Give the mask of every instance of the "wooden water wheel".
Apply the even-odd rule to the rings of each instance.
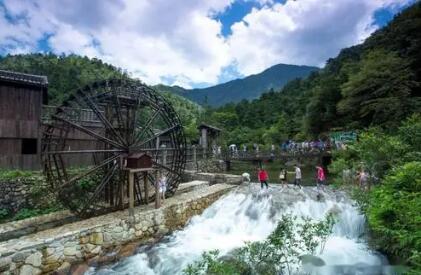
[[[168,180],[167,196],[174,194],[181,179],[181,174],[184,169],[186,160],[186,143],[180,119],[174,109],[161,95],[139,81],[119,79],[97,82],[75,92],[59,107],[50,116],[43,138],[43,161],[47,178],[58,198],[65,206],[82,216],[90,216],[126,207],[128,202],[127,173],[125,169],[127,158],[133,155],[146,154],[152,158],[154,168],[159,169],[165,173]],[[143,175],[135,175],[135,204],[145,204],[149,199],[144,195],[145,183],[152,184],[156,181],[154,174]]]

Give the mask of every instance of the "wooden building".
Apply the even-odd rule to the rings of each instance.
[[[218,143],[218,139],[222,131],[222,130],[216,127],[202,123],[198,126],[200,137],[199,143],[203,149],[207,149],[211,146],[215,145]]]
[[[41,160],[40,155],[41,151],[42,125],[41,119],[42,111],[42,106],[47,103],[47,90],[48,82],[47,77],[6,71],[0,70],[0,169],[20,169],[31,170],[40,169],[41,165]]]

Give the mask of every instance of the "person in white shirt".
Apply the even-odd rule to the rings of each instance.
[[[299,186],[301,189],[302,185],[301,187],[302,179],[302,173],[300,168],[297,164],[295,167],[295,176],[294,185]]]
[[[162,175],[159,179],[159,192],[162,198],[162,200],[165,200],[165,193],[167,189],[167,179],[165,175]]]

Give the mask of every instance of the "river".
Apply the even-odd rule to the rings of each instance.
[[[337,213],[337,220],[332,233],[328,238],[322,253],[318,255],[326,263],[323,267],[314,268],[311,274],[386,274],[387,259],[377,252],[370,250],[365,240],[365,218],[360,213],[354,203],[341,193],[332,191],[328,189],[322,193],[322,200],[318,199],[317,192],[314,187],[305,187],[301,189],[291,186],[284,188],[278,185],[272,185],[269,190],[261,191],[256,184],[249,187],[241,187],[220,198],[200,215],[193,217],[185,228],[169,235],[155,245],[140,247],[135,255],[127,258],[115,264],[89,270],[88,274],[140,274],[144,275],[165,274],[182,274],[182,270],[190,263],[199,258],[203,251],[219,249],[222,254],[228,253],[235,248],[241,247],[247,241],[256,241],[265,239],[274,229],[282,214],[289,213],[300,218],[309,217],[314,220],[320,220],[330,211]]]

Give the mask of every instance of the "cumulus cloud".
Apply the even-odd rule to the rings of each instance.
[[[122,68],[150,84],[162,83],[179,85],[188,87],[206,83],[213,84],[222,79],[226,80],[232,72],[242,75],[256,73],[272,65],[280,63],[315,65],[322,65],[327,58],[335,56],[340,49],[360,42],[370,34],[376,27],[373,22],[373,14],[376,9],[387,7],[398,9],[409,0],[300,0],[281,3],[271,0],[235,0],[256,2],[255,8],[240,21],[232,25],[232,34],[225,38],[222,34],[222,25],[217,16],[227,10],[234,0],[89,0],[4,0],[0,5],[0,53],[16,53],[37,51],[39,41],[46,40],[51,50],[56,53],[73,53],[101,58],[105,61]]]
[[[254,9],[239,22],[232,26],[232,35],[229,39],[230,54],[238,63],[239,71],[246,75],[258,72],[274,64],[283,63],[322,66],[327,59],[336,55],[341,48],[353,45],[361,42],[371,34],[376,28],[373,15],[376,10],[389,6],[400,7],[410,1],[374,0],[344,0],[340,1],[334,0],[301,0],[297,1],[288,1],[283,4],[278,3],[270,6],[265,6],[260,9]]]

